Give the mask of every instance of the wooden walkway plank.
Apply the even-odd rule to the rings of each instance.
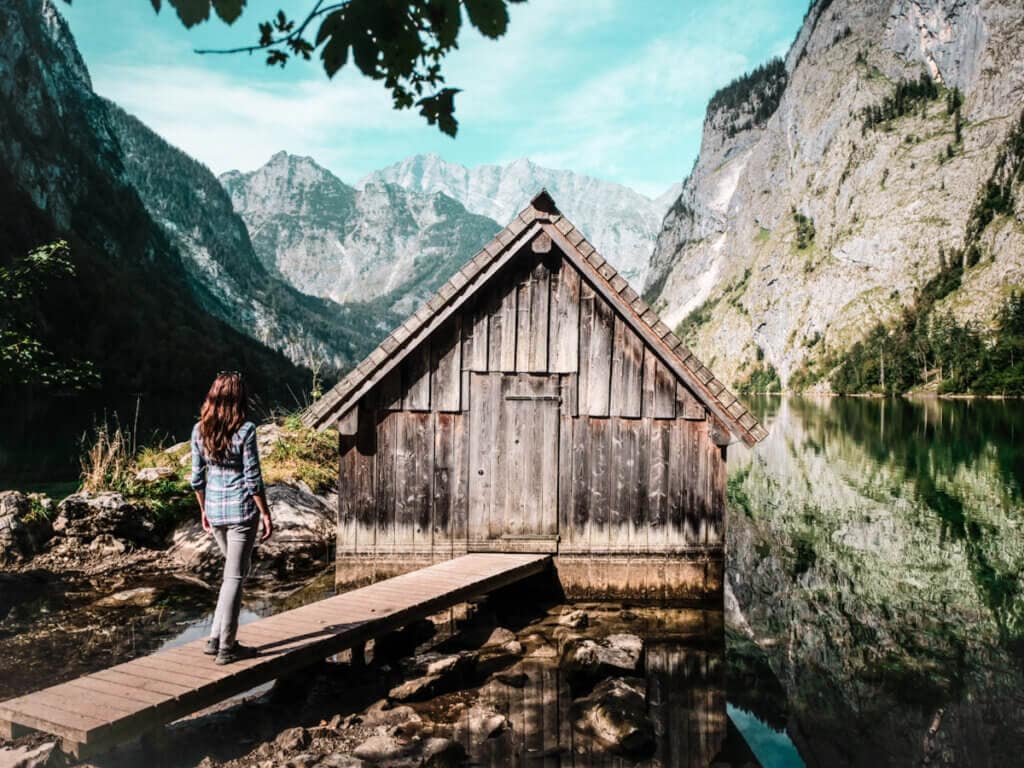
[[[472,553],[238,627],[239,640],[258,649],[257,657],[218,667],[213,657],[203,654],[206,638],[127,662],[29,694],[0,702],[0,726],[9,731],[20,727],[44,731],[60,737],[64,749],[80,756],[95,752],[297,670],[431,614],[540,572],[550,565],[550,555],[535,554]]]
[[[179,696],[190,691],[191,687],[141,676],[111,669],[107,669],[85,677],[101,681],[130,686],[139,690],[151,691],[173,697]]]

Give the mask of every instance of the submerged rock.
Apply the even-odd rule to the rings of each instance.
[[[353,755],[361,760],[376,764],[390,766],[422,766],[430,763],[426,762],[437,753],[443,752],[449,742],[443,739],[430,739],[425,742],[388,732],[373,734],[353,750]],[[440,745],[435,744],[431,745],[430,754],[427,754],[427,745],[436,741],[448,742]]]
[[[395,761],[402,757],[407,747],[407,743],[397,737],[383,733],[373,735],[357,746],[353,753],[359,759],[377,763],[387,761]]]
[[[460,743],[468,743],[476,745],[496,736],[506,729],[509,725],[507,717],[493,708],[478,702],[467,708],[460,714],[459,721],[456,727],[456,733]]]
[[[636,635],[623,633],[610,635],[600,640],[584,639],[573,639],[566,643],[562,658],[562,664],[571,686],[575,687],[588,684],[614,674],[632,674],[638,672],[643,648],[643,641]]]
[[[511,631],[503,627],[496,627],[484,642],[483,647],[501,646],[510,642],[516,641],[516,635]]]
[[[362,723],[370,727],[381,727],[390,728],[403,725],[407,727],[411,724],[418,725],[422,723],[422,719],[416,711],[407,705],[390,706],[386,700],[380,700],[366,710],[361,719]]]
[[[419,663],[416,668],[424,674],[410,679],[391,689],[387,697],[393,701],[422,701],[455,689],[467,682],[476,665],[476,659],[470,654],[458,654],[442,657],[426,658],[425,663]]]
[[[121,591],[97,600],[93,605],[100,608],[121,607],[148,607],[154,604],[160,597],[162,592],[156,588],[151,587],[140,587]]]
[[[362,768],[367,763],[352,755],[337,753],[333,753],[322,757],[314,764],[312,768]]]
[[[467,756],[464,747],[460,744],[447,738],[433,737],[422,742],[419,750],[419,765],[423,768],[457,768],[465,763]]]
[[[628,681],[621,678],[610,678],[599,683],[588,696],[573,703],[570,714],[575,731],[588,735],[608,750],[627,757],[643,757],[651,755],[655,747],[655,733],[653,724],[647,713],[647,706],[645,696],[641,689],[642,681]]]
[[[48,742],[35,746],[25,746],[0,749],[0,766],[12,768],[55,768],[66,764],[62,754],[57,747],[57,742]]]
[[[392,688],[388,694],[388,698],[393,701],[419,701],[431,698],[439,694],[441,675],[424,675],[424,676],[408,680]]]
[[[586,628],[589,624],[589,616],[584,610],[575,610],[564,614],[558,618],[558,624],[564,626],[576,629],[581,629]]]

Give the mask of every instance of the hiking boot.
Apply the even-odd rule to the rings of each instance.
[[[216,664],[221,665],[229,664],[239,660],[251,658],[259,655],[255,649],[236,642],[228,648],[219,650],[216,659]]]
[[[203,653],[207,655],[217,655],[219,650],[219,638],[215,637],[212,637],[207,640]]]

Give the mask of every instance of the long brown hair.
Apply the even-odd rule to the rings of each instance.
[[[248,413],[248,392],[241,374],[237,372],[221,372],[215,378],[206,397],[201,409],[199,430],[203,448],[207,460],[213,463],[221,462],[225,457],[232,438],[241,425],[246,421]]]

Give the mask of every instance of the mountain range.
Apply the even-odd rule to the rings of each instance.
[[[302,292],[342,303],[370,302],[401,317],[412,312],[477,251],[543,187],[568,203],[583,231],[592,232],[594,241],[641,284],[668,197],[653,201],[625,187],[567,171],[552,171],[524,159],[504,166],[463,167],[431,155],[419,155],[365,177],[353,188],[311,158],[280,152],[253,172],[230,171],[218,177],[245,224],[262,265]]]
[[[501,228],[494,221],[467,211],[456,201],[440,193],[416,193],[391,184],[376,182],[356,190],[310,159],[279,152],[262,167],[250,173],[228,172],[219,177],[233,206],[247,226],[260,261],[267,269],[304,293],[327,298],[349,305],[354,302],[375,302],[380,312],[393,312],[393,322],[383,322],[385,331],[412,312]]]
[[[457,200],[468,210],[490,218],[504,227],[541,188],[546,189],[558,203],[563,213],[581,229],[600,252],[612,260],[619,272],[640,287],[644,282],[654,241],[660,230],[666,211],[679,194],[682,185],[674,185],[656,198],[651,199],[625,186],[568,171],[548,169],[523,158],[504,165],[481,165],[470,168],[445,161],[436,155],[416,155],[367,176],[360,182],[360,186],[382,181],[420,192],[441,192]]]

